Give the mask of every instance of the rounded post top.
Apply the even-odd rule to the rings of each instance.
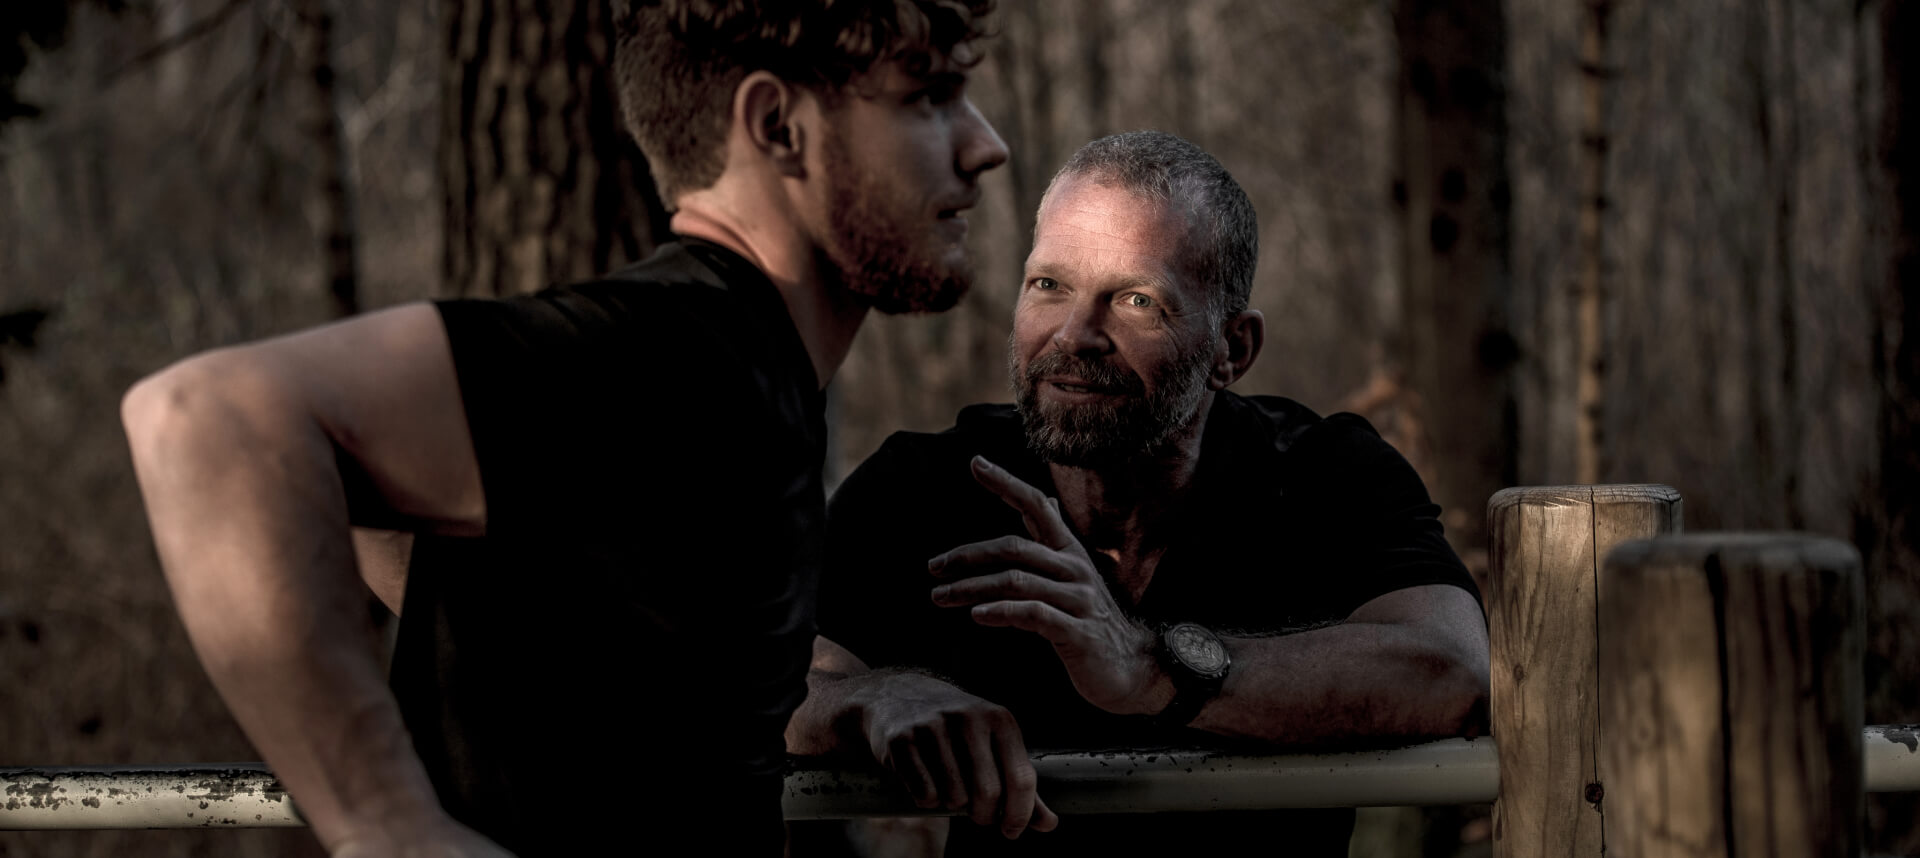
[[[1663,484],[1596,484],[1589,485],[1525,486],[1507,488],[1495,493],[1489,500],[1488,511],[1491,516],[1504,509],[1516,506],[1573,506],[1606,503],[1622,503],[1641,502],[1657,504],[1671,504],[1680,502],[1681,496],[1677,489]]]

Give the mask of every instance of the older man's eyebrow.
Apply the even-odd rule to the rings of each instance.
[[[1139,274],[1118,279],[1094,278],[1097,282],[1117,290],[1150,289],[1164,296],[1169,303],[1182,304],[1176,291],[1169,280],[1148,274]],[[1041,263],[1028,266],[1023,272],[1023,282],[1039,278],[1048,278],[1071,284],[1085,282],[1085,278],[1071,276],[1051,264]]]

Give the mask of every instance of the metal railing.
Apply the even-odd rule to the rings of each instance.
[[[1262,755],[1187,748],[1111,751],[1037,752],[1033,759],[1048,806],[1061,813],[1133,813],[1179,811],[1468,804],[1494,801],[1500,787],[1496,747],[1492,739],[1451,739],[1399,748],[1335,753]],[[0,769],[6,799],[0,806],[0,829],[256,828],[304,826],[285,790],[262,763]],[[834,760],[797,757],[786,781],[785,816],[792,820],[949,814],[915,808],[894,783],[878,771],[846,769]],[[1920,726],[1873,726],[1862,732],[1867,792],[1920,791]]]

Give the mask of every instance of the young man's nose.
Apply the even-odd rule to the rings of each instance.
[[[956,166],[961,173],[971,177],[1002,165],[1008,160],[1009,154],[1006,144],[969,98],[965,103],[965,111],[961,126],[957,131],[961,138],[958,144]]]

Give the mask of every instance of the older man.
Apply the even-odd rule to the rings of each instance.
[[[1018,406],[972,406],[943,434],[898,433],[846,480],[830,504],[830,540],[810,697],[788,728],[791,751],[869,753],[900,778],[921,807],[959,809],[982,827],[955,825],[948,854],[1030,850],[1061,854],[1149,854],[1214,838],[1288,855],[1345,855],[1351,811],[1057,819],[1036,791],[1028,747],[1147,747],[1220,736],[1292,746],[1387,742],[1476,731],[1484,721],[1488,655],[1483,616],[1470,578],[1443,538],[1437,512],[1414,470],[1358,416],[1320,416],[1291,400],[1226,392],[1256,360],[1265,334],[1261,313],[1247,308],[1256,254],[1255,214],[1242,190],[1212,157],[1172,135],[1140,131],[1088,144],[1057,175],[1042,201],[1008,351]]]

